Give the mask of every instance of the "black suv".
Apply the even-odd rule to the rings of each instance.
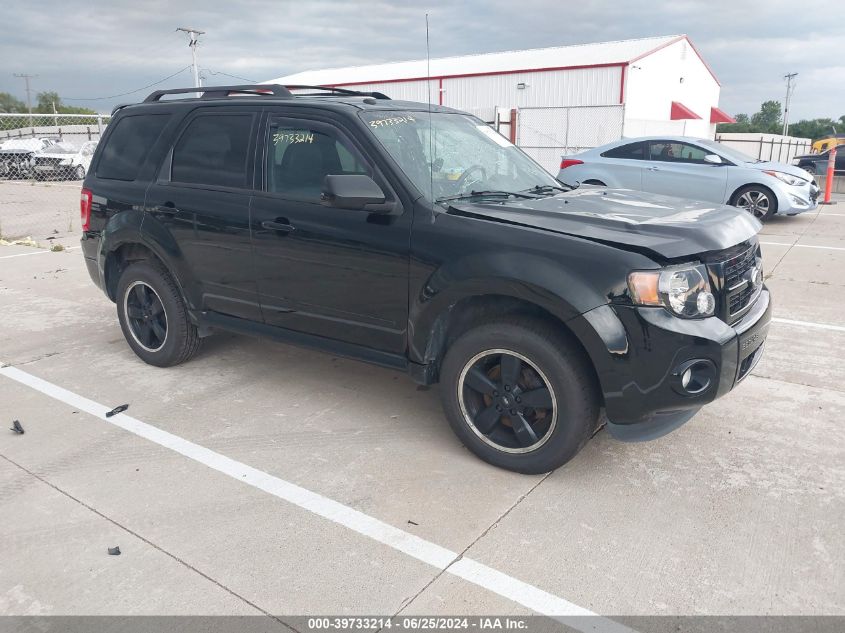
[[[629,441],[657,438],[689,420],[701,406],[730,391],[759,361],[770,318],[770,297],[762,279],[757,220],[738,209],[620,190],[564,186],[481,120],[459,111],[337,89],[259,85],[193,89],[156,91],[141,104],[118,108],[99,145],[82,189],[83,252],[91,277],[115,304],[126,341],[144,362],[164,367],[187,361],[215,328],[264,336],[407,371],[420,384],[440,383],[446,417],[463,443],[485,461],[524,473],[547,472],[571,459],[605,420],[613,436]]]

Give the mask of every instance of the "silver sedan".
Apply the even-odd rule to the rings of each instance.
[[[763,222],[775,214],[793,215],[817,208],[819,189],[810,173],[795,166],[775,162],[759,161],[714,141],[684,137],[661,136],[623,139],[562,159],[558,180],[573,185],[580,183],[643,191],[741,207]]]

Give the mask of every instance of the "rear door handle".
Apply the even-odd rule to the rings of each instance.
[[[295,227],[292,225],[283,221],[278,220],[274,221],[270,220],[266,220],[261,222],[262,228],[269,230],[291,232],[295,230]]]

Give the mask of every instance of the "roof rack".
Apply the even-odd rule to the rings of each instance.
[[[230,96],[234,93],[247,95],[270,96],[285,98],[293,98],[292,94],[286,87],[275,84],[259,84],[254,85],[208,86],[202,86],[189,88],[167,89],[154,91],[144,99],[144,103],[160,101],[162,96],[172,94],[202,93],[200,99],[210,99]]]
[[[331,94],[337,94],[353,96],[359,96],[372,97],[376,99],[390,100],[390,97],[380,92],[364,92],[328,86],[306,85],[287,85],[286,88],[292,90],[308,89],[325,91],[329,93],[327,96],[331,96]],[[321,96],[319,95],[308,95],[311,96]]]

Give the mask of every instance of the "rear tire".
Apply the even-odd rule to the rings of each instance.
[[[575,343],[557,327],[545,321],[531,317],[511,317],[476,327],[459,337],[449,348],[441,365],[440,388],[444,410],[453,430],[465,446],[482,459],[496,466],[525,474],[546,473],[565,464],[577,454],[597,427],[599,408],[599,395],[591,366]]]
[[[73,177],[77,180],[84,180],[86,173],[84,166],[78,165],[75,169],[73,173]]]
[[[185,362],[194,356],[200,347],[201,341],[196,328],[191,322],[179,289],[169,272],[159,263],[153,260],[143,260],[132,263],[123,271],[118,282],[116,297],[118,317],[125,338],[132,349],[145,363],[161,367],[169,367]]]
[[[760,221],[765,222],[771,218],[777,211],[777,199],[774,193],[769,189],[760,185],[749,185],[739,189],[733,196],[730,204],[738,207],[748,212]]]

